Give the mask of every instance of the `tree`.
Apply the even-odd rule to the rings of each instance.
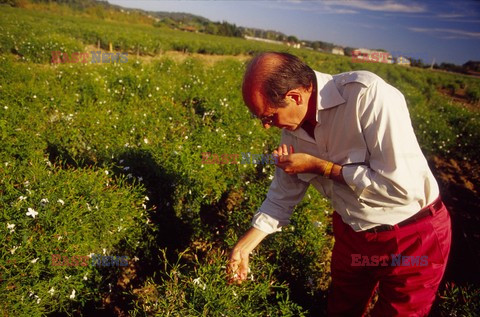
[[[288,36],[287,39],[288,42],[298,43],[299,42],[297,38],[294,36]]]

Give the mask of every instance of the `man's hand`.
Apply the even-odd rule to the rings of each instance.
[[[246,280],[249,272],[249,253],[268,235],[262,231],[252,227],[245,234],[237,243],[233,249],[230,254],[227,272],[229,275],[229,282],[235,282],[240,284],[242,281]]]
[[[274,158],[276,156],[276,166],[284,170],[287,174],[308,173],[319,173],[321,166],[322,160],[318,158],[308,154],[304,153],[294,153],[293,146],[290,146],[290,153],[288,152],[288,148],[286,144],[280,145],[278,149],[273,151]]]
[[[249,270],[249,253],[238,249],[234,248],[231,253],[229,259],[228,273],[229,273],[229,282],[235,282],[239,284],[243,281],[247,279],[247,277]]]

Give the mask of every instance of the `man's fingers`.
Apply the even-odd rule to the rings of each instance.
[[[244,259],[243,258],[238,268],[238,270],[237,274],[239,275],[239,279],[242,280],[246,280],[247,278],[249,268],[248,265],[249,264],[248,257]]]
[[[278,155],[280,156],[284,155],[283,151],[283,147],[280,145],[277,149]]]
[[[293,145],[290,145],[290,154],[293,154],[294,152],[294,150]]]
[[[234,282],[241,283],[242,281],[247,279],[248,272],[249,268],[248,267],[249,261],[248,256],[244,257],[239,251],[235,251],[230,255],[228,267],[228,272],[227,272],[230,276],[229,278],[230,282]]]
[[[283,155],[288,155],[288,149],[286,144],[284,144],[282,145]]]

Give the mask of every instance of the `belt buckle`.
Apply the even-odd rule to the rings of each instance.
[[[380,225],[367,230],[368,232],[377,233],[383,232],[386,231],[390,231],[394,229],[395,227],[396,226],[386,225]]]

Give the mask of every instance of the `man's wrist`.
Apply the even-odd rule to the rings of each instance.
[[[322,176],[326,178],[330,178],[331,172],[334,165],[334,163],[332,162],[327,161],[325,165],[323,174]]]
[[[322,176],[340,183],[346,184],[342,174],[342,166],[329,161],[323,160],[317,157],[315,169],[314,173],[315,173]]]

